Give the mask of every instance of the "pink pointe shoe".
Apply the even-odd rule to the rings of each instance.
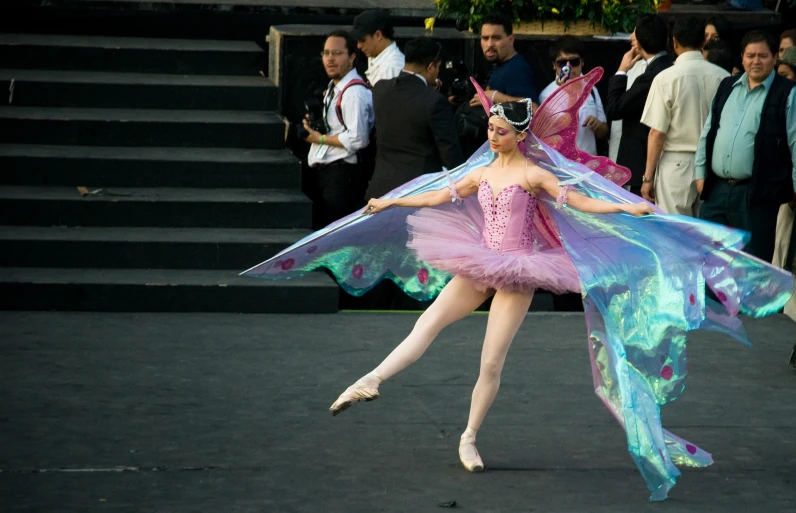
[[[372,373],[363,377],[354,384],[346,389],[331,406],[329,410],[334,417],[349,408],[353,404],[357,402],[368,402],[377,399],[379,396],[378,386],[381,380]]]
[[[465,432],[460,439],[459,452],[460,461],[466,470],[473,473],[484,472],[484,465],[475,446],[475,435]]]

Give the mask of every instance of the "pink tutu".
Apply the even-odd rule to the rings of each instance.
[[[534,236],[532,245],[506,250],[489,248],[484,241],[484,213],[478,202],[468,198],[461,204],[448,204],[440,207],[419,209],[414,215],[407,216],[409,236],[407,247],[412,250],[418,259],[437,269],[473,280],[479,290],[500,289],[529,293],[538,288],[557,293],[581,291],[577,273],[566,252],[562,247],[553,248],[539,243]],[[508,222],[529,222],[528,216],[523,220],[512,216]],[[532,209],[539,208],[534,200]]]

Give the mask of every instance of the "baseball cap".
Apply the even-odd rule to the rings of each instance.
[[[387,18],[381,10],[366,10],[355,17],[352,30],[348,32],[352,38],[357,41],[361,40],[367,35],[373,34],[378,30],[383,30],[389,26],[389,22]]]

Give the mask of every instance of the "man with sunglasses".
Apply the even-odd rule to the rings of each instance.
[[[542,102],[558,88],[569,80],[581,76],[584,64],[583,56],[583,47],[579,40],[570,36],[564,36],[558,40],[556,44],[551,47],[550,54],[556,79],[547,86],[539,95],[539,101]],[[597,156],[597,139],[603,139],[607,137],[609,129],[601,98],[595,87],[579,111],[579,128],[576,140],[576,145],[580,150]]]
[[[319,229],[359,208],[363,198],[366,185],[364,178],[368,170],[361,169],[358,153],[370,144],[370,133],[374,125],[374,112],[372,94],[368,85],[357,72],[354,66],[356,55],[356,42],[346,31],[338,30],[330,33],[325,42],[321,54],[325,70],[330,81],[323,97],[323,121],[326,131],[322,133],[313,129],[305,118],[303,125],[308,134],[305,140],[311,144],[308,156],[309,173],[306,193],[313,201],[313,228]]]

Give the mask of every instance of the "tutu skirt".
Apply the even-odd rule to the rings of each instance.
[[[433,208],[424,208],[407,217],[409,236],[407,246],[417,258],[436,269],[467,278],[474,282],[478,290],[501,289],[530,293],[537,289],[544,289],[554,293],[581,292],[578,275],[568,255],[562,247],[543,249],[529,247],[510,250],[498,250],[487,247],[483,241],[484,216],[479,204],[468,197],[462,204],[448,204]]]

